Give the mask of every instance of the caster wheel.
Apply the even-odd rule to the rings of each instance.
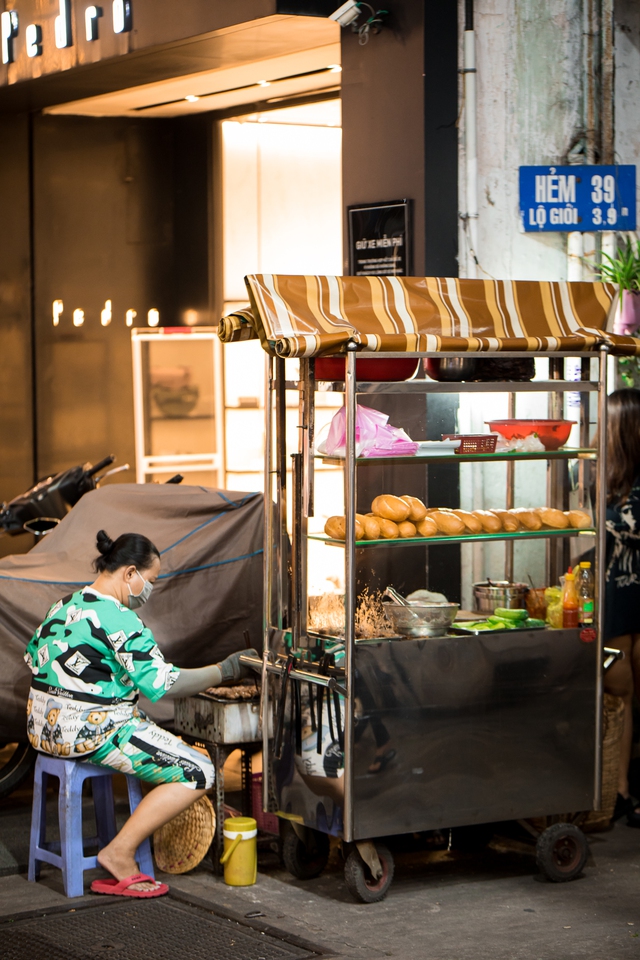
[[[282,859],[287,870],[296,878],[302,880],[308,880],[316,877],[325,869],[329,856],[329,839],[327,835],[311,829],[306,830],[307,842],[300,839],[293,829],[289,829],[282,840]]]
[[[350,893],[356,901],[363,903],[372,903],[380,901],[385,898],[393,880],[394,870],[394,863],[391,853],[384,845],[376,843],[375,847],[383,870],[382,876],[377,880],[373,877],[369,868],[362,859],[358,850],[354,847],[347,856],[344,869],[345,882]]]
[[[453,828],[451,840],[451,845],[454,850],[470,854],[479,853],[485,849],[492,840],[494,833],[493,825],[489,824],[479,824]]]
[[[579,876],[583,870],[589,855],[589,847],[584,833],[574,825],[566,823],[556,823],[544,830],[537,841],[536,854],[537,863],[542,875],[552,882],[564,882],[572,880]]]

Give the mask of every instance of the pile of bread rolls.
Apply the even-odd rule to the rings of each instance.
[[[410,496],[381,495],[375,498],[371,505],[371,511],[368,515],[356,514],[355,533],[356,541],[440,536],[447,535],[456,537],[470,534],[531,531],[546,529],[587,529],[592,527],[592,518],[587,512],[580,510],[563,511],[546,507],[464,511],[460,509],[430,508],[417,498]],[[335,516],[328,519],[325,525],[325,533],[334,540],[345,540],[345,517]]]

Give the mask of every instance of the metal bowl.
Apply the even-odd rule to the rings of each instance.
[[[471,379],[475,374],[478,360],[474,357],[465,356],[459,357],[428,358],[424,362],[425,370],[429,377],[437,381],[446,382],[460,382]]]
[[[407,606],[391,603],[383,603],[384,611],[394,630],[400,635],[413,638],[430,637],[440,637],[445,635],[452,624],[459,609],[459,603],[411,603]]]

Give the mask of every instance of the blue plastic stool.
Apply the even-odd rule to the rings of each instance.
[[[61,869],[66,897],[78,897],[84,894],[83,872],[99,865],[96,856],[84,856],[84,844],[98,844],[100,849],[107,845],[117,833],[112,783],[113,771],[83,760],[67,760],[39,754],[35,766],[28,874],[28,881],[37,881],[41,862],[47,862]],[[58,816],[61,841],[46,841],[46,801],[47,779],[50,775],[59,778]],[[98,837],[86,840],[82,836],[82,791],[83,781],[92,778],[92,789]],[[136,857],[140,871],[154,878],[154,871],[150,844],[148,838],[138,848]],[[142,798],[140,783],[135,777],[126,775],[130,812],[134,811]]]

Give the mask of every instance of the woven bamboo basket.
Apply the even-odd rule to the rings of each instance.
[[[590,831],[605,830],[610,824],[615,806],[618,789],[620,751],[624,722],[624,704],[622,698],[604,693],[603,723],[602,781],[601,806],[600,810],[590,812],[582,827]]]
[[[588,832],[594,832],[607,829],[610,825],[614,810],[617,794],[621,740],[624,722],[624,706],[622,698],[605,693],[603,705],[602,784],[600,810],[590,811],[585,818],[577,821],[582,829]],[[575,813],[568,813],[552,816],[530,818],[528,822],[537,830],[541,832],[553,823],[560,822],[572,822],[575,818]]]
[[[159,869],[169,874],[182,874],[194,869],[203,859],[210,847],[215,831],[215,813],[209,798],[203,795],[188,808],[155,832],[153,836],[154,844],[154,858]]]

